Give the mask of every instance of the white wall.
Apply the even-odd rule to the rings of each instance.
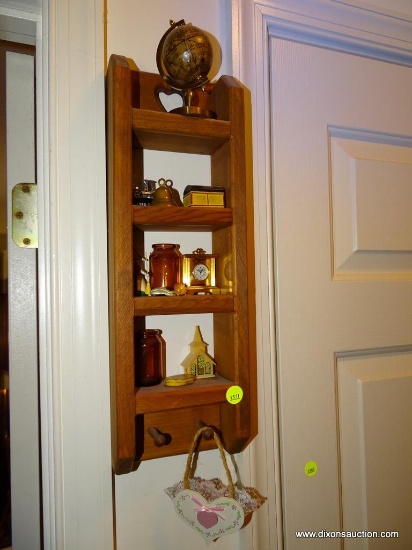
[[[136,548],[181,550],[206,547],[200,536],[182,522],[174,511],[172,502],[164,492],[165,488],[182,478],[185,467],[187,455],[143,462],[135,473],[115,477],[116,525],[118,550],[130,550]],[[153,3],[131,0],[108,0],[107,52],[108,58],[113,52],[133,59],[140,70],[157,73],[156,60],[157,45],[168,28],[170,19],[177,21],[182,18],[212,34],[220,44],[222,51],[222,63],[219,74],[231,74],[230,0],[210,0],[206,3],[187,0],[159,0]],[[171,178],[180,192],[189,183],[210,184],[210,162],[209,157],[152,153],[145,156],[145,177],[152,179],[163,177]],[[167,362],[168,374],[181,373],[180,362],[187,354],[195,325],[199,322],[205,341],[212,343],[212,320],[210,315],[188,316],[147,319],[147,326],[162,328],[167,344]],[[226,479],[217,451],[208,451],[200,455],[197,473],[203,477],[211,478],[216,476]],[[210,251],[210,236],[192,233],[188,235],[180,234],[177,238],[183,252],[190,252],[200,245]],[[217,549],[230,549],[239,548],[239,540],[249,536],[247,527],[242,535],[236,534],[222,538],[213,546]],[[171,238],[157,234],[155,243]],[[242,457],[237,456],[236,461],[242,472]],[[151,242],[147,241],[145,249],[149,251]],[[213,355],[213,345],[210,349]]]

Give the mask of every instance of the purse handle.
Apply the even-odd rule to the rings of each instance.
[[[215,430],[209,426],[206,426],[199,429],[195,435],[193,441],[188,457],[184,476],[183,480],[185,489],[190,489],[190,482],[189,478],[192,467],[193,461],[193,457],[197,443],[199,439],[204,431],[212,429],[214,439],[219,450],[229,484],[229,494],[230,498],[235,499],[235,489],[230,471],[228,467],[226,459],[225,454],[221,440],[219,436]]]

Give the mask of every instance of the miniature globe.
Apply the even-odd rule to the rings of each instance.
[[[213,53],[210,41],[204,32],[191,24],[186,24],[183,19],[177,23],[171,23],[171,27],[164,35],[159,44],[157,52],[157,63],[160,74],[172,88],[181,91],[187,91],[202,86],[208,82],[208,74],[211,68],[213,59]]]

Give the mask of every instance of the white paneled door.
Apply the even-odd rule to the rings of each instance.
[[[284,538],[286,548],[371,549],[412,548],[412,255],[412,68],[272,37],[270,44],[273,210],[275,243],[277,354]]]

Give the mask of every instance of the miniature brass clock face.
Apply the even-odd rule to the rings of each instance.
[[[209,274],[209,268],[204,264],[200,263],[196,265],[195,264],[193,271],[193,276],[196,280],[201,281],[202,281],[206,280]]]

